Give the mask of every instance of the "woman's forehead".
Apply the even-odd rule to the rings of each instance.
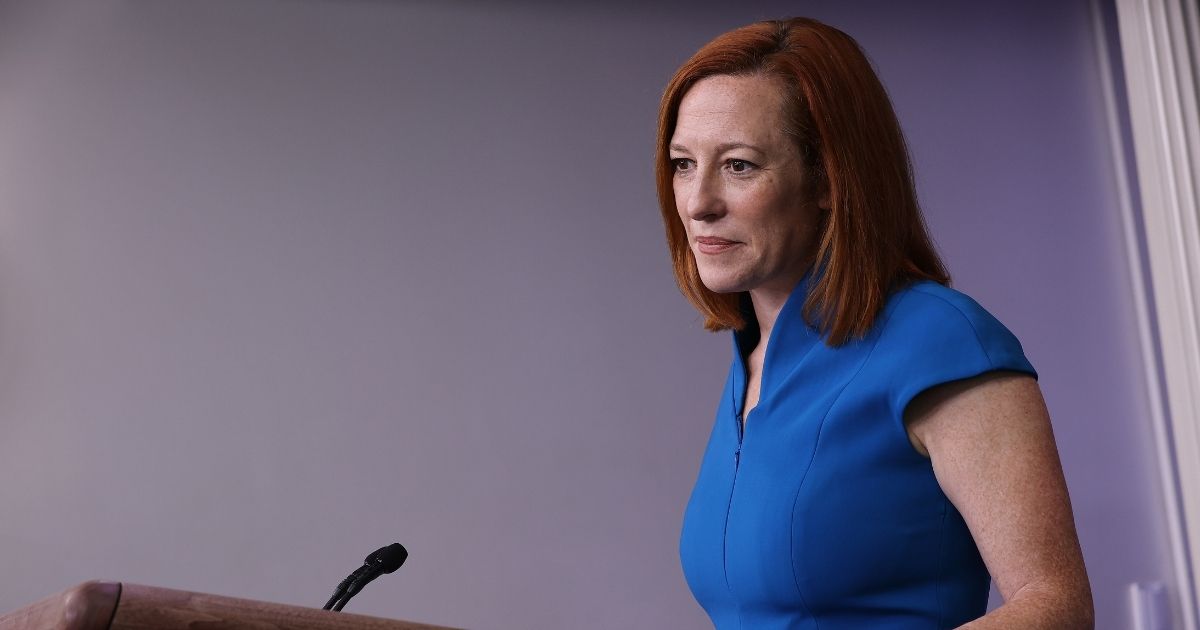
[[[682,147],[740,144],[758,146],[787,142],[783,131],[787,123],[783,118],[783,91],[777,80],[761,75],[716,75],[700,80],[686,92],[680,104],[671,141],[673,147]]]

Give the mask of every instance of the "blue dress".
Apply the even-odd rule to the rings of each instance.
[[[918,393],[933,386],[1001,369],[1036,375],[1015,336],[970,297],[933,282],[917,282],[893,293],[867,336],[834,349],[825,345],[820,332],[805,323],[800,313],[812,278],[805,276],[780,311],[767,347],[758,402],[743,430],[739,419],[746,389],[745,357],[758,341],[754,323],[734,336],[734,359],[683,524],[680,547],[683,570],[693,594],[719,629],[949,629],[985,614],[990,578],[964,520],[939,487],[929,460],[913,450],[902,420],[904,408]]]

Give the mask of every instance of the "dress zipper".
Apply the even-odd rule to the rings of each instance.
[[[744,436],[744,423],[741,416],[735,416],[735,420],[738,428],[737,443],[734,454],[734,468],[730,493],[729,504],[726,511],[722,545],[722,552],[723,556],[722,561],[727,587],[732,595],[733,593],[733,587],[729,580],[728,565],[728,531],[733,502],[738,474],[740,466],[740,457]]]
[[[740,454],[743,442],[744,421],[741,417],[737,418],[738,426],[738,440],[734,455],[735,457],[735,476],[737,472],[740,464]]]

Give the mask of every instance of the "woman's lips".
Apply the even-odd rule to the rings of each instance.
[[[739,242],[717,237],[696,237],[697,249],[704,254],[720,254],[740,244]]]

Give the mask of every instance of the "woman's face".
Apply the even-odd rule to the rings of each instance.
[[[717,293],[748,291],[789,294],[806,270],[819,218],[816,205],[804,202],[809,197],[802,156],[794,141],[785,133],[783,87],[774,79],[758,75],[744,76],[718,75],[699,80],[684,96],[679,107],[676,126],[670,143],[675,201],[704,285]]]

